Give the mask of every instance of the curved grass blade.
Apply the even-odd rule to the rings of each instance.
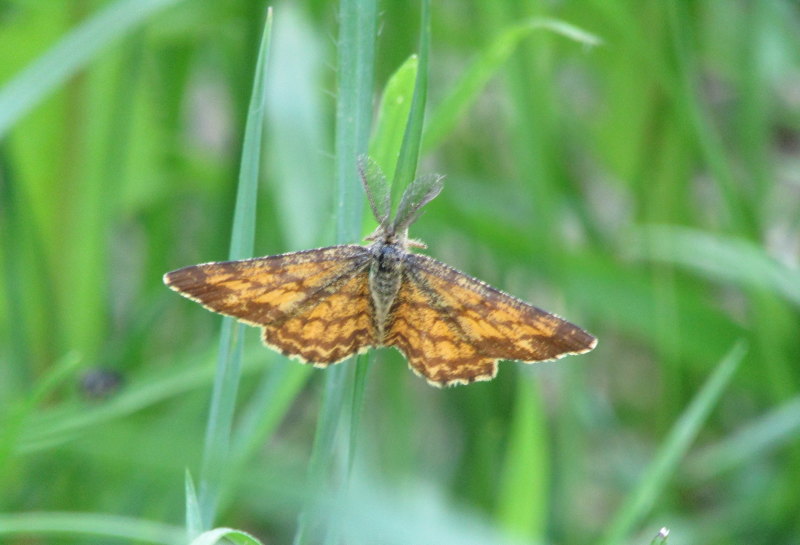
[[[229,528],[216,528],[203,533],[190,542],[190,545],[214,545],[218,543],[232,543],[235,545],[262,545],[262,542],[250,534],[243,531]]]
[[[422,0],[422,17],[420,30],[419,59],[412,101],[396,167],[393,178],[392,187],[393,202],[397,202],[401,192],[415,177],[420,150],[427,94],[429,45],[431,32],[430,25],[430,0]]]
[[[192,539],[202,532],[203,522],[201,511],[193,480],[190,472],[187,467],[185,474],[185,521],[188,538]]]
[[[449,93],[431,114],[423,135],[422,149],[427,152],[435,147],[452,131],[458,120],[475,101],[483,89],[515,50],[521,41],[537,30],[548,30],[587,46],[596,46],[603,43],[598,37],[575,26],[559,20],[544,18],[537,18],[520,24],[511,26],[505,30],[475,59]]]
[[[772,258],[759,246],[741,238],[714,234],[691,228],[672,226],[651,226],[635,233],[631,247],[636,257],[670,263],[698,272],[712,279],[730,282],[743,286],[749,286],[767,289],[777,294],[796,306],[800,308],[800,274]]]
[[[704,449],[691,458],[687,466],[687,473],[694,481],[705,481],[735,468],[793,442],[800,436],[800,395],[795,397],[743,427],[730,436]]]
[[[92,536],[104,538],[116,538],[130,541],[168,545],[177,545],[185,542],[185,531],[181,527],[123,516],[74,512],[28,512],[12,514],[0,514],[0,537],[27,535],[64,536]]]
[[[59,87],[69,78],[85,66],[99,53],[107,48],[109,44],[132,32],[154,14],[181,0],[120,0],[109,5],[70,32],[38,59],[0,89],[0,139],[22,117],[51,92]]]
[[[636,525],[650,510],[683,457],[746,354],[746,346],[744,342],[738,342],[720,362],[700,390],[675,424],[653,460],[639,481],[637,486],[627,497],[617,513],[604,537],[600,542],[604,545],[614,545],[625,542],[626,536],[630,534]]]
[[[214,520],[221,488],[228,463],[232,423],[241,371],[243,325],[236,323],[230,318],[223,318],[219,355],[212,394],[200,475],[200,507],[204,528],[210,528]],[[256,197],[259,178],[265,97],[265,83],[272,25],[272,10],[268,7],[254,78],[253,89],[246,124],[229,256],[231,260],[242,259],[252,255],[254,242]]]
[[[409,113],[413,97],[415,82],[419,64],[417,55],[413,54],[391,75],[385,87],[380,100],[375,124],[369,147],[369,155],[379,166],[389,180],[393,179],[396,166],[403,140],[404,129],[408,121]]]
[[[377,32],[377,4],[375,0],[341,0],[339,12],[340,23],[338,49],[337,113],[336,138],[336,242],[350,242],[360,238],[364,197],[358,178],[356,164],[357,158],[367,150],[371,118],[374,69],[375,39]],[[359,409],[355,400],[360,399],[354,385],[356,375],[364,372],[361,361],[357,360],[356,370],[346,362],[330,367],[325,374],[325,386],[308,469],[308,476],[310,487],[325,491],[328,481],[328,473],[336,456],[336,436],[345,417],[346,394],[351,394],[351,415]],[[310,505],[306,505],[298,520],[298,527],[294,539],[295,545],[322,542],[320,529],[314,527]],[[355,436],[351,431],[350,446],[344,453],[344,466],[348,467]],[[336,539],[329,526],[323,533],[326,540]]]

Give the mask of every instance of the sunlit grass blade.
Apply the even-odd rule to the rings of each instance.
[[[216,528],[203,533],[190,542],[190,545],[215,545],[219,543],[227,544],[232,543],[235,545],[262,545],[262,542],[250,534],[242,531],[229,528]]]
[[[730,471],[780,447],[797,440],[800,433],[800,397],[796,397],[746,425],[729,437],[698,452],[688,460],[687,474],[694,480],[705,480],[713,478],[725,472]]]
[[[23,429],[29,425],[29,418],[33,412],[46,398],[66,381],[74,376],[80,365],[80,359],[74,354],[68,354],[59,362],[43,377],[39,381],[29,395],[10,407],[4,407],[4,411],[0,415],[0,482],[4,481],[5,469],[11,467],[7,461],[9,456],[15,452],[23,435]]]
[[[712,174],[712,178],[718,187],[722,196],[730,230],[753,236],[756,231],[755,216],[751,207],[747,206],[746,197],[742,194],[731,166],[734,162],[732,157],[728,157],[722,137],[707,113],[701,101],[702,94],[698,89],[702,83],[699,76],[698,62],[694,54],[693,39],[691,35],[693,17],[686,5],[681,2],[666,4],[669,15],[670,28],[678,69],[677,94],[677,102],[690,127],[694,132],[695,142]]]
[[[729,282],[745,287],[754,287],[768,289],[800,308],[800,273],[782,264],[767,254],[763,248],[745,239],[730,236],[714,234],[695,229],[675,226],[652,226],[636,232],[629,248],[636,257],[665,262],[698,272],[714,280]]]
[[[413,95],[397,163],[392,180],[392,189],[393,203],[399,202],[399,196],[408,184],[415,178],[421,144],[425,110],[427,98],[428,72],[428,61],[430,45],[430,0],[423,0],[420,30],[419,55]]]
[[[649,545],[666,545],[668,539],[669,533],[669,529],[665,527],[662,527],[654,538]]]
[[[223,318],[219,354],[206,433],[200,477],[200,506],[204,529],[210,528],[214,520],[220,493],[229,460],[229,445],[241,369],[244,326],[236,323],[230,318]],[[246,123],[229,255],[230,259],[242,259],[252,255],[255,230],[255,212],[261,158],[266,79],[272,22],[272,10],[268,8],[254,78],[252,94]]]
[[[29,535],[39,535],[52,537],[61,536],[90,536],[102,539],[114,538],[153,544],[174,545],[185,543],[186,534],[184,528],[130,517],[74,512],[27,512],[12,514],[0,514],[0,538]]]
[[[198,498],[194,484],[189,470],[185,470],[185,500],[186,504],[185,509],[185,520],[187,535],[190,540],[202,532],[203,525],[203,521]]]
[[[534,543],[504,536],[486,519],[474,511],[457,507],[439,489],[410,480],[401,488],[386,484],[378,475],[364,475],[356,472],[349,492],[343,497],[332,502],[329,498],[322,498],[319,506],[323,516],[343,527],[344,543],[354,543],[390,545],[427,544],[446,545],[520,545]]]
[[[372,111],[375,44],[377,29],[377,5],[375,0],[341,0],[339,10],[337,105],[337,118],[335,144],[336,224],[336,242],[350,242],[360,238],[365,198],[357,170],[357,158],[367,151]],[[336,458],[336,437],[346,417],[346,401],[350,395],[350,422],[354,421],[353,413],[359,409],[361,393],[356,391],[356,387],[363,389],[363,380],[355,385],[356,370],[366,364],[356,359],[356,366],[349,360],[330,367],[325,373],[325,385],[308,470],[309,486],[325,491],[329,481],[329,472]],[[294,544],[317,543],[335,538],[331,528],[316,529],[309,504],[298,517],[298,527],[294,539]],[[348,467],[355,435],[352,431],[348,448],[344,450],[344,466]]]
[[[635,489],[627,496],[610,525],[601,543],[607,545],[622,543],[633,530],[635,526],[653,507],[668,481],[675,473],[678,464],[683,457],[746,354],[746,345],[739,341],[720,362],[673,427],[644,473],[638,481]]]
[[[51,92],[59,87],[70,77],[83,68],[98,54],[108,48],[109,44],[129,34],[157,12],[181,0],[118,0],[91,17],[69,33],[37,60],[0,89],[0,139],[23,116]]]
[[[544,542],[547,516],[549,490],[548,475],[549,461],[547,443],[543,438],[548,436],[542,412],[538,407],[539,399],[534,385],[528,380],[519,377],[503,470],[497,501],[497,519],[509,535],[537,542]]]
[[[262,378],[262,382],[250,398],[246,407],[241,413],[233,438],[231,457],[233,466],[232,473],[239,474],[244,464],[263,444],[273,433],[310,377],[313,369],[311,366],[301,365],[283,359],[273,363],[268,371]]]
[[[451,91],[431,113],[423,135],[422,149],[427,152],[437,146],[455,126],[458,120],[475,101],[484,87],[505,63],[509,57],[516,49],[521,41],[537,30],[548,30],[587,46],[597,46],[602,42],[599,38],[590,33],[563,21],[537,18],[505,29],[490,45],[482,50],[480,54],[469,66],[461,77],[453,86]]]
[[[376,120],[369,147],[369,155],[377,164],[383,172],[388,180],[393,180],[396,166],[403,140],[404,130],[408,122],[418,67],[418,57],[415,53],[409,57],[390,77],[383,91],[379,104]]]

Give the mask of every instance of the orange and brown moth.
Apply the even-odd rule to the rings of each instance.
[[[163,275],[166,286],[214,311],[262,329],[263,343],[286,355],[322,368],[374,347],[393,346],[405,355],[411,369],[437,387],[491,379],[496,375],[498,359],[532,363],[590,351],[596,346],[596,338],[572,323],[511,296],[427,256],[410,252],[410,248],[425,248],[424,244],[408,238],[408,227],[418,218],[421,208],[439,194],[443,184],[440,176],[424,176],[411,183],[404,193],[393,220],[387,182],[374,163],[365,159],[359,162],[360,176],[379,227],[367,239],[369,246],[348,244],[237,261],[204,263],[183,268]]]

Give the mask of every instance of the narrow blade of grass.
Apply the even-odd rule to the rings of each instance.
[[[339,15],[340,24],[338,48],[337,116],[335,150],[336,216],[336,242],[351,242],[360,238],[364,203],[364,198],[356,168],[357,157],[367,151],[372,109],[372,95],[374,84],[374,59],[377,28],[377,5],[375,0],[341,0]],[[350,359],[328,369],[325,376],[325,386],[308,469],[309,484],[323,490],[328,484],[328,469],[335,458],[335,441],[339,427],[345,416],[345,402],[347,393],[353,394],[353,401],[361,397],[355,393],[355,372]],[[306,505],[299,518],[294,544],[320,543],[320,538],[312,527],[310,505]],[[344,454],[345,467],[349,466],[349,458],[352,454],[349,448]],[[328,528],[326,540],[335,539]],[[358,402],[352,402],[351,409],[357,410]],[[351,435],[351,442],[355,442],[355,436]],[[357,386],[363,389],[363,381]]]
[[[196,537],[189,545],[214,545],[218,543],[232,543],[236,545],[262,545],[262,542],[250,534],[242,531],[229,528],[216,528],[203,533]]]
[[[462,114],[474,103],[481,91],[516,49],[520,42],[536,30],[549,30],[587,46],[596,46],[602,42],[599,38],[579,28],[562,21],[537,18],[505,29],[470,65],[448,94],[431,114],[424,132],[422,145],[423,151],[429,151],[438,145],[454,127]]]
[[[631,533],[634,527],[651,509],[668,481],[717,402],[745,355],[747,346],[742,342],[738,342],[722,360],[675,424],[643,476],[639,479],[637,487],[629,494],[620,508],[601,542],[605,545],[612,545],[624,542],[625,536]]]
[[[418,58],[416,54],[410,56],[390,77],[384,89],[379,105],[376,121],[369,148],[369,155],[378,165],[388,180],[393,179],[403,139],[404,128],[407,123],[413,96],[418,66]]]
[[[652,541],[650,545],[666,545],[668,539],[669,533],[669,529],[665,527],[662,527]]]
[[[7,462],[9,456],[13,454],[23,436],[23,429],[28,423],[28,419],[35,409],[55,390],[74,376],[80,365],[80,359],[74,354],[68,354],[37,382],[30,394],[0,413],[0,482],[4,482],[6,469],[12,468]]]
[[[57,536],[75,535],[108,538],[117,538],[137,542],[154,543],[168,545],[176,545],[185,542],[185,532],[183,528],[130,517],[72,512],[26,512],[28,513],[6,514],[0,515],[0,536],[36,535]]]
[[[543,542],[545,537],[548,489],[548,468],[547,443],[543,439],[546,433],[541,410],[537,407],[539,400],[534,386],[531,382],[520,377],[518,384],[503,474],[498,499],[497,515],[500,523],[510,535],[536,542]]]
[[[416,76],[413,96],[401,147],[393,178],[392,187],[393,202],[399,202],[399,197],[406,186],[415,178],[421,144],[427,93],[428,71],[428,61],[430,45],[430,0],[423,0],[420,33],[418,67]]]
[[[800,273],[780,263],[766,253],[764,249],[744,239],[705,232],[700,230],[674,226],[652,226],[636,233],[630,247],[636,257],[666,262],[696,271],[712,279],[735,283],[740,286],[762,288],[770,290],[800,308]]]
[[[200,502],[204,528],[209,529],[213,523],[228,460],[232,423],[241,371],[243,326],[234,322],[231,318],[223,318],[219,355],[212,395],[201,469]],[[252,255],[255,229],[255,211],[260,165],[267,66],[272,24],[272,12],[270,7],[267,14],[256,67],[252,94],[246,124],[229,256],[232,260],[245,258]]]
[[[96,55],[107,48],[109,44],[129,34],[154,14],[181,0],[121,0],[111,4],[70,32],[36,61],[0,89],[0,139],[23,116],[51,92],[63,84],[66,80],[88,64]]]
[[[699,452],[689,460],[687,473],[695,479],[706,480],[733,469],[778,447],[796,440],[800,432],[800,395],[796,397],[742,428],[730,437]]]
[[[202,532],[203,522],[199,502],[191,475],[187,467],[185,474],[185,522],[188,537],[190,540]]]

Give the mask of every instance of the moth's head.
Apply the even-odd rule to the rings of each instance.
[[[361,155],[358,160],[358,170],[373,214],[379,224],[375,231],[366,240],[381,240],[388,242],[405,243],[408,239],[407,235],[409,226],[420,217],[422,207],[435,198],[442,191],[444,177],[437,174],[424,175],[415,179],[405,188],[396,211],[392,219],[391,187],[377,163],[366,155]]]

